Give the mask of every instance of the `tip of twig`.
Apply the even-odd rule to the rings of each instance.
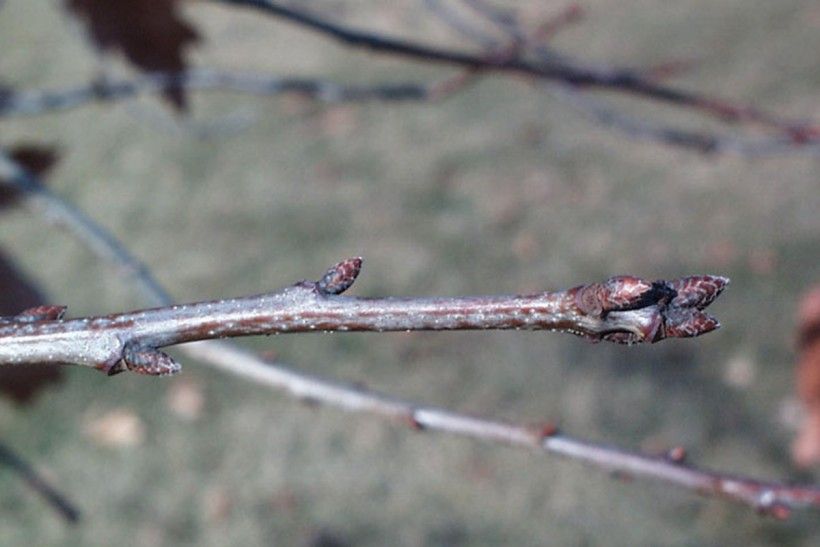
[[[597,338],[623,344],[652,343],[670,337],[684,338],[698,336],[720,328],[718,320],[702,311],[718,297],[729,283],[729,278],[713,275],[696,275],[669,281],[662,280],[651,282],[632,276],[621,276],[613,277],[602,283],[597,283],[580,287],[573,295],[577,308],[587,315],[598,318],[607,327]]]
[[[331,267],[317,283],[316,288],[319,293],[323,295],[338,295],[350,288],[360,273],[363,260],[361,257],[354,257],[343,260]]]

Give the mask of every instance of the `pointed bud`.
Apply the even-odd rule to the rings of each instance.
[[[316,287],[319,292],[324,295],[337,295],[342,293],[351,287],[360,272],[362,264],[362,257],[354,257],[342,261],[330,268],[321,279],[317,283]]]
[[[713,331],[721,326],[717,319],[709,315],[698,310],[688,309],[684,308],[668,313],[665,318],[665,336],[670,337],[686,338],[698,336]]]
[[[672,300],[672,304],[679,307],[693,307],[701,311],[715,300],[729,283],[729,279],[725,277],[708,275],[700,275],[683,278],[668,282],[669,286],[677,291],[677,296]]]
[[[15,316],[13,320],[20,322],[31,322],[62,319],[67,308],[66,306],[43,305],[24,310]]]
[[[178,373],[181,369],[181,365],[168,355],[158,350],[150,348],[135,348],[127,345],[123,353],[123,360],[128,370],[141,374],[156,376],[166,376]]]

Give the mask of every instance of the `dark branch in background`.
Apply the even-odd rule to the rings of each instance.
[[[553,427],[530,427],[461,414],[444,409],[403,400],[365,389],[360,385],[349,385],[295,371],[282,364],[265,361],[253,353],[226,342],[208,341],[179,346],[181,351],[218,369],[268,387],[286,392],[299,399],[328,405],[349,411],[366,412],[405,424],[418,431],[438,431],[462,435],[476,439],[531,448],[583,462],[623,478],[649,478],[708,496],[718,496],[744,504],[764,514],[786,519],[793,508],[820,508],[820,486],[790,485],[699,469],[687,463],[683,449],[674,447],[665,457],[631,453],[616,448],[583,441],[561,434]],[[18,178],[4,179],[6,183],[27,194],[31,192],[40,197],[36,209],[47,221],[59,220],[101,257],[114,264],[123,275],[141,289],[152,303],[171,305],[164,292],[155,292],[158,284],[147,269],[130,267],[138,262],[112,237],[98,238],[104,230],[76,209],[65,204],[50,211],[48,206],[61,201],[33,177],[17,165]],[[325,292],[332,293],[344,286],[349,276],[335,277],[336,271],[320,280]],[[9,157],[0,148],[0,172],[8,170]],[[117,262],[123,257],[127,258],[128,268]],[[28,178],[20,181],[21,174]],[[46,194],[50,200],[41,199]]]
[[[729,120],[740,121],[746,119],[746,115],[727,108],[717,109],[713,102],[687,92],[666,87],[644,79],[635,71],[628,69],[599,69],[556,61],[538,62],[520,58],[495,58],[490,56],[446,49],[353,29],[298,9],[268,0],[212,0],[218,3],[254,8],[268,14],[333,38],[349,46],[364,48],[374,52],[402,56],[421,61],[449,64],[465,68],[516,73],[524,75],[560,81],[579,87],[600,88],[642,96],[663,102],[696,108]]]
[[[273,0],[211,0],[218,3],[251,8],[335,39],[346,45],[363,48],[374,52],[401,56],[422,61],[448,64],[474,70],[510,72],[564,83],[580,89],[597,88],[651,99],[699,111],[729,122],[751,122],[774,128],[789,134],[797,145],[820,139],[820,129],[801,122],[786,121],[755,108],[670,87],[645,77],[642,70],[618,67],[599,67],[587,66],[558,54],[542,55],[532,60],[522,55],[513,57],[470,53],[442,48],[354,29]]]
[[[640,119],[621,112],[616,108],[586,94],[579,87],[555,82],[540,81],[542,86],[600,125],[621,132],[631,138],[691,149],[703,153],[722,153],[731,152],[748,157],[797,151],[820,154],[820,128],[808,122],[785,121],[748,106],[736,106],[729,102],[703,97],[703,103],[715,105],[720,116],[727,112],[731,114],[727,121],[742,122],[755,122],[778,130],[783,134],[771,137],[745,138],[738,136],[695,131],[662,123]],[[469,22],[458,11],[451,9],[441,0],[424,0],[424,4],[452,29],[487,50],[510,56],[528,52],[544,62],[559,59],[570,62],[566,57],[545,43],[567,24],[577,22],[583,13],[575,3],[562,12],[538,25],[535,32],[527,34],[513,12],[499,9],[480,0],[461,0],[506,36],[506,43],[501,42]],[[674,62],[642,71],[649,81],[678,72],[690,63]]]
[[[304,281],[279,291],[263,295],[167,307],[99,317],[63,319],[64,307],[43,306],[26,310],[13,317],[0,319],[0,364],[64,363],[91,366],[109,374],[130,370],[145,374],[160,375],[176,373],[181,367],[158,348],[195,341],[242,336],[302,332],[525,329],[569,332],[597,342],[602,340],[628,344],[653,343],[669,337],[693,337],[718,329],[718,321],[701,311],[721,293],[728,280],[717,276],[695,276],[668,282],[648,282],[628,275],[563,291],[546,292],[531,295],[424,298],[360,298],[339,296],[354,283],[361,266],[360,257],[339,262],[318,282]]]
[[[73,524],[78,522],[80,518],[79,510],[62,494],[58,491],[32,467],[6,445],[0,442],[0,466],[8,467],[21,477],[29,487],[42,497],[50,506],[68,522]]]

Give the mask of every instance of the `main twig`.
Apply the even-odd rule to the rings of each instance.
[[[0,364],[39,363],[68,363],[93,367],[110,374],[127,370],[156,375],[178,372],[179,364],[157,348],[209,339],[295,332],[527,329],[568,332],[593,340],[630,344],[659,341],[669,337],[693,337],[719,328],[717,320],[701,311],[718,296],[729,280],[716,276],[694,276],[672,281],[648,282],[637,277],[623,276],[566,290],[524,295],[426,298],[362,298],[339,296],[352,285],[360,270],[361,258],[350,258],[335,265],[318,281],[304,281],[270,294],[166,307],[98,317],[63,319],[64,307],[43,306],[23,311],[17,316],[0,319]]]

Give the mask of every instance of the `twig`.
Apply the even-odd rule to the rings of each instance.
[[[762,513],[785,519],[794,508],[820,508],[820,487],[812,485],[790,485],[699,469],[685,462],[685,452],[680,448],[674,448],[664,457],[625,452],[616,448],[583,441],[558,433],[554,427],[529,427],[457,413],[444,409],[403,400],[366,389],[359,385],[353,386],[298,372],[280,363],[267,362],[255,354],[227,342],[205,341],[180,346],[181,351],[218,369],[268,387],[286,392],[300,399],[324,404],[350,411],[367,412],[406,424],[418,431],[426,430],[453,433],[491,442],[501,442],[563,456],[606,470],[619,477],[651,478],[667,484],[694,491],[702,495],[723,497],[749,506]],[[64,204],[53,211],[78,237],[103,258],[117,266],[120,272],[142,288],[151,301],[163,300],[165,292],[154,292],[158,284],[147,269],[123,267],[117,262],[122,256],[128,258],[127,264],[139,263],[112,237],[96,239],[102,228],[87,229],[90,220],[74,208]],[[37,210],[48,220],[54,220],[47,207],[61,201],[34,177],[18,167],[16,173],[26,174],[25,184],[18,178],[4,181],[25,192],[37,191],[37,195],[49,195],[51,200],[39,200]],[[343,286],[332,282],[333,275],[324,284],[337,287]],[[105,244],[116,246],[102,252]],[[9,161],[0,148],[0,158]]]
[[[157,348],[203,340],[254,335],[299,332],[524,329],[569,332],[594,341],[603,340],[628,344],[657,342],[668,337],[693,337],[718,329],[718,321],[701,311],[721,293],[728,280],[718,276],[695,276],[668,282],[649,282],[627,275],[567,290],[520,296],[487,296],[444,298],[359,298],[338,296],[352,285],[361,267],[360,257],[339,262],[317,282],[304,281],[279,291],[263,295],[167,307],[99,317],[63,320],[64,307],[44,306],[25,311],[17,316],[0,320],[0,364],[43,363],[67,363],[93,367],[111,375],[126,369],[145,374],[160,375],[176,373],[181,366]]]
[[[19,91],[7,89],[0,94],[0,117],[39,115],[73,108],[90,103],[127,99],[143,94],[157,94],[171,89],[183,89],[189,91],[231,91],[262,96],[290,93],[304,95],[314,100],[329,103],[375,101],[418,101],[429,99],[430,87],[422,84],[406,83],[363,85],[347,85],[320,79],[278,77],[205,68],[197,68],[178,73],[145,73],[129,79],[104,79],[72,88],[55,90]]]
[[[38,494],[62,517],[69,523],[74,524],[80,520],[80,512],[71,502],[44,478],[31,466],[4,443],[0,443],[0,465],[6,466],[21,476],[28,486]]]

